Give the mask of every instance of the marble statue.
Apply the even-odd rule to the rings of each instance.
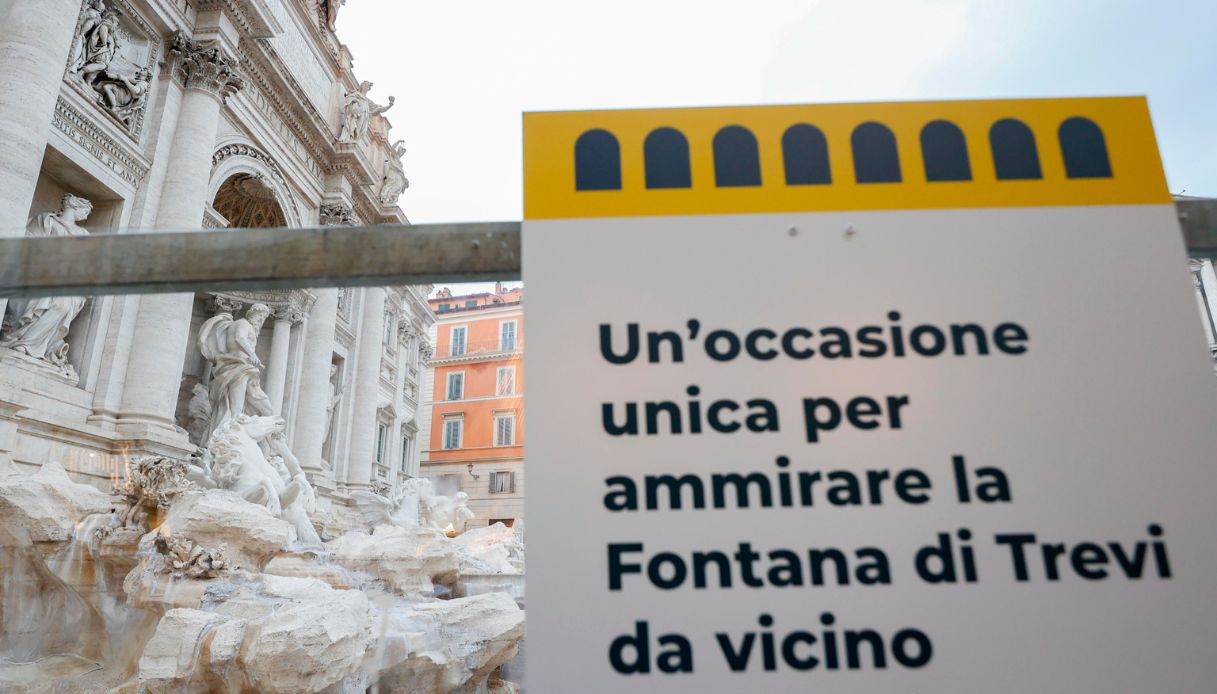
[[[387,167],[379,197],[381,203],[387,205],[395,205],[402,194],[408,187],[409,183],[404,174],[403,158],[406,151],[403,140],[399,140],[392,146],[393,154],[386,158]]]
[[[381,525],[390,525],[409,528],[420,527],[443,531],[461,528],[466,521],[473,518],[474,514],[468,507],[468,495],[464,492],[448,495],[438,493],[431,480],[424,478],[410,478],[401,482],[396,489],[386,493],[379,493],[360,490],[351,492],[351,497],[360,511],[368,527],[374,528]]]
[[[341,7],[345,4],[346,0],[321,0],[321,5],[324,12],[325,20],[327,28],[332,32],[336,32],[336,19]]]
[[[256,352],[257,335],[270,312],[268,305],[258,303],[250,307],[243,318],[234,319],[231,313],[222,312],[206,321],[200,329],[198,342],[201,353],[213,366],[209,391],[211,418],[202,440],[209,441],[212,433],[227,420],[242,415],[269,416],[274,413],[271,403],[261,386],[261,361]]]
[[[111,63],[117,55],[119,44],[118,16],[112,11],[107,11],[84,39],[84,51],[83,62],[78,72],[85,85],[93,86],[95,81],[104,73],[109,71]]]
[[[340,387],[336,379],[338,368],[338,364],[331,364],[330,373],[330,380],[331,392],[329,400],[327,403],[325,432],[327,441],[332,432],[334,414],[341,399],[346,389],[345,385]]]
[[[453,495],[431,494],[420,498],[420,510],[423,526],[443,531],[454,530],[459,531],[467,521],[472,519],[476,516],[468,507],[468,494],[464,492],[458,492]]]
[[[218,487],[234,491],[247,501],[266,507],[272,514],[293,524],[301,541],[314,544],[321,542],[307,514],[316,508],[314,491],[306,478],[298,461],[287,446],[284,419],[276,416],[250,416],[242,414],[225,419],[212,435],[207,445],[212,456],[210,475]],[[262,443],[269,447],[270,458],[263,452]]]
[[[152,71],[145,66],[125,75],[117,69],[119,51],[121,47],[119,14],[116,9],[106,7],[105,0],[89,0],[81,14],[73,44],[68,72],[78,77],[84,85],[94,91],[98,103],[110,112],[128,128],[132,128],[137,117],[146,105],[151,88]]]
[[[28,299],[18,298],[10,300],[8,319],[0,332],[0,345],[48,363],[58,369],[67,378],[75,380],[75,371],[67,360],[69,346],[66,340],[72,322],[84,307],[87,298],[78,296],[55,296]],[[86,220],[92,209],[91,201],[68,193],[63,198],[60,212],[42,214],[32,219],[27,229],[27,237],[59,237],[88,235],[88,231],[77,223]]]
[[[187,410],[188,422],[186,428],[192,442],[198,445],[204,445],[206,441],[205,437],[209,430],[209,424],[211,420],[211,407],[209,389],[201,383],[194,383],[192,389],[192,395],[187,404]]]
[[[375,103],[367,95],[373,85],[371,81],[363,81],[358,89],[347,94],[343,108],[342,125],[339,137],[339,142],[356,142],[366,135],[372,116],[382,114],[391,108],[395,102],[395,98],[390,96],[387,104],[382,106]]]
[[[77,28],[72,45],[69,71],[78,74],[86,63],[87,45],[95,29],[101,24],[103,17],[107,11],[103,0],[90,0],[85,6],[80,16]]]
[[[141,68],[131,78],[111,70],[106,70],[103,74],[103,80],[96,85],[107,108],[120,120],[129,127],[135,115],[146,103],[150,87],[151,71],[146,68]]]

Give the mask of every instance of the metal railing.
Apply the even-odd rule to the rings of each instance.
[[[159,233],[120,233],[70,237],[0,239],[0,297],[153,293],[352,286],[383,286],[520,279],[521,261],[521,222],[491,222],[487,223],[360,227],[325,227],[298,229],[261,229]],[[1193,257],[1217,257],[1217,199],[1183,198],[1174,201],[1188,252]]]

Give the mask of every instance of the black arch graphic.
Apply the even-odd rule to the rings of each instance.
[[[621,171],[619,142],[613,134],[603,129],[593,129],[582,134],[575,143],[575,165],[576,191],[621,190]]]
[[[945,120],[935,120],[924,126],[920,134],[920,140],[924,167],[927,181],[970,181],[972,177],[965,135],[955,124]]]
[[[736,125],[731,125],[720,129],[713,139],[713,149],[716,184],[719,187],[757,186],[761,185],[761,177],[758,146],[756,137],[746,128]]]
[[[782,136],[782,146],[786,183],[792,185],[831,184],[831,176],[827,141],[821,130],[809,124],[799,123],[788,128]]]
[[[1071,117],[1063,122],[1059,128],[1058,135],[1065,166],[1067,178],[1109,178],[1113,176],[1104,135],[1099,126],[1091,120],[1083,117]]]
[[[1029,127],[1019,120],[1008,118],[997,121],[990,129],[989,136],[997,180],[1015,180],[1042,179],[1042,173],[1034,134]]]
[[[898,182],[902,180],[895,136],[888,127],[880,123],[872,121],[864,123],[856,127],[851,135],[851,144],[854,160],[855,177],[858,183],[879,183]]]
[[[688,141],[680,131],[670,127],[661,127],[651,132],[644,141],[644,152],[646,185],[647,189],[687,188],[691,187],[691,177]]]

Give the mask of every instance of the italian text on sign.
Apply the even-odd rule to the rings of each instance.
[[[1217,683],[1217,464],[1217,399],[1185,266],[1185,255],[1143,98],[859,104],[526,114],[524,275],[529,291],[529,683],[535,692],[1199,692]]]

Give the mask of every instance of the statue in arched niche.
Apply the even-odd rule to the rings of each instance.
[[[0,333],[0,345],[48,363],[57,368],[64,377],[75,381],[77,373],[67,360],[69,346],[66,340],[72,322],[82,310],[87,300],[81,296],[55,296],[29,299],[12,299],[9,303],[9,312]],[[59,237],[88,235],[88,231],[79,225],[92,212],[92,203],[87,199],[66,193],[59,212],[41,214],[32,219],[27,229],[27,237]]]

